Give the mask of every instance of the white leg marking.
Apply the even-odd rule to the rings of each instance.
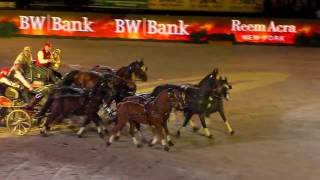
[[[155,136],[152,141],[152,143],[153,145],[157,143],[158,140],[157,136]]]
[[[191,119],[189,122],[191,127],[194,128],[195,126],[195,125]]]
[[[102,131],[102,128],[99,126],[98,125],[97,130],[97,131],[99,135]]]
[[[116,135],[118,138],[121,134],[121,132],[117,132]]]
[[[209,130],[207,129],[209,128],[204,128],[204,131],[206,136],[210,136],[211,134]]]
[[[114,135],[111,135],[109,139],[109,143],[113,143],[114,139]]]
[[[229,132],[232,132],[233,131],[229,123],[226,121],[225,123]]]
[[[134,137],[132,137],[133,142],[136,146],[137,145],[139,144],[138,140]]]
[[[86,127],[81,127],[78,132],[77,135],[80,135],[84,132],[85,128]]]
[[[167,144],[165,139],[162,139],[161,142],[162,146],[166,146]]]

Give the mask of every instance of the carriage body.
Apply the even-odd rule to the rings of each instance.
[[[44,96],[38,104],[30,110],[25,110],[25,103],[20,98],[19,92],[12,88],[8,88],[5,93],[11,97],[0,96],[0,120],[1,124],[7,128],[9,132],[15,135],[21,136],[25,135],[30,132],[32,126],[36,124],[36,120],[35,116],[38,112],[45,102],[48,96]],[[45,95],[49,93],[53,85],[42,86],[34,90],[32,94],[36,95],[41,94]],[[44,121],[47,119],[45,117]]]

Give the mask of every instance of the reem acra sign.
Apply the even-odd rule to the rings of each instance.
[[[35,30],[42,30],[46,27],[47,31],[57,31],[76,32],[94,32],[92,25],[95,22],[89,20],[86,16],[81,18],[82,19],[81,21],[69,20],[62,19],[61,17],[55,17],[48,15],[46,16],[19,16],[20,18],[20,24],[19,28],[23,30],[30,30],[28,29]]]
[[[286,25],[278,24],[278,25],[273,21],[269,21],[271,22],[267,25],[263,24],[245,24],[243,23],[239,20],[232,20],[231,30],[235,32],[265,32],[284,33],[295,33],[297,32],[296,28],[297,29],[295,25]]]

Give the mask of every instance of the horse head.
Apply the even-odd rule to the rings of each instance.
[[[199,82],[198,86],[203,87],[212,88],[216,88],[216,83],[219,78],[220,77],[218,68],[214,68],[212,72],[211,72],[207,75]]]
[[[147,81],[148,77],[147,76],[147,72],[148,68],[144,63],[144,59],[142,58],[133,62],[129,65],[129,73],[131,74],[132,78],[132,80],[139,79],[144,82]]]
[[[226,101],[230,100],[230,90],[232,89],[232,85],[230,85],[227,79],[227,77],[224,78],[220,77],[219,77],[218,81],[218,85],[217,90],[216,88],[218,94],[226,100],[228,100]]]

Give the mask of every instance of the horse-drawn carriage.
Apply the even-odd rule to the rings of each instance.
[[[19,135],[19,136],[26,135],[31,129],[32,125],[34,125],[36,121],[35,116],[38,112],[47,99],[46,96],[54,85],[50,80],[49,75],[53,70],[57,71],[60,66],[60,55],[61,51],[58,49],[56,49],[53,54],[53,62],[51,68],[42,67],[36,66],[33,62],[29,66],[29,71],[26,73],[24,78],[32,84],[30,85],[34,88],[31,92],[25,89],[21,84],[20,88],[7,87],[4,94],[6,96],[0,96],[0,122],[6,126],[12,134]],[[30,103],[37,97],[35,96],[42,96],[41,101],[34,106],[27,108]]]
[[[2,124],[6,126],[10,133],[14,134],[15,135],[21,136],[25,135],[31,130],[32,126],[36,124],[36,118],[35,116],[38,112],[45,101],[46,98],[44,98],[35,106],[31,108],[25,108],[27,104],[31,102],[29,102],[25,103],[24,101],[20,99],[19,95],[15,95],[10,97],[0,96],[0,121],[2,121]],[[46,85],[38,88],[34,90],[31,94],[35,96],[39,95],[40,94],[44,94],[51,89],[53,85],[52,84],[50,85]],[[14,91],[14,89],[10,89],[6,91],[12,91],[12,96]]]

